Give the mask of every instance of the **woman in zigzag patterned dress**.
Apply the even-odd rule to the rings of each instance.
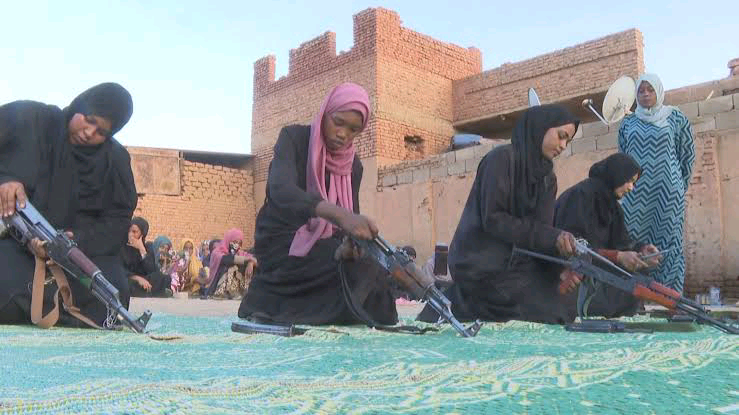
[[[661,250],[677,248],[665,253],[662,263],[651,274],[657,281],[678,291],[683,292],[685,273],[685,260],[683,252],[683,232],[687,190],[691,176],[695,155],[692,127],[686,116],[675,107],[662,105],[664,100],[664,90],[660,80],[655,74],[645,74],[636,81],[637,93],[637,108],[635,113],[624,118],[619,131],[619,149],[634,158],[643,169],[643,174],[634,190],[623,198],[623,206],[628,230],[634,239],[654,244]]]

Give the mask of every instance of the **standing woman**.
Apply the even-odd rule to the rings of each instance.
[[[340,228],[360,239],[370,239],[378,233],[376,225],[368,218],[359,214],[359,191],[363,168],[352,141],[367,127],[370,114],[369,98],[364,88],[352,83],[344,83],[334,88],[326,97],[310,125],[290,125],[282,129],[276,143],[267,181],[266,200],[256,219],[254,252],[261,263],[239,308],[239,317],[287,323],[318,324],[345,324],[361,322],[351,312],[344,297],[337,261],[334,257],[344,235]],[[396,324],[397,316],[394,300],[389,287],[387,273],[369,260],[358,259],[346,263],[345,275],[351,290],[354,304],[361,306],[374,321],[383,324]]]
[[[663,105],[664,91],[660,80],[655,74],[644,74],[637,82],[637,108],[635,113],[624,118],[619,131],[619,150],[634,158],[643,170],[638,187],[624,197],[623,202],[626,224],[630,234],[635,240],[651,243],[661,249],[680,248],[665,253],[659,266],[651,275],[659,282],[680,292],[684,289],[685,261],[683,250],[683,232],[686,202],[686,195],[692,172],[695,155],[692,127],[685,115],[675,107]]]
[[[567,302],[569,297],[560,295],[557,288],[561,278],[556,267],[524,255],[513,256],[511,248],[518,247],[546,254],[567,256],[573,254],[575,241],[573,235],[552,226],[557,185],[552,160],[564,150],[575,134],[579,121],[564,108],[554,105],[543,105],[527,109],[516,124],[510,145],[495,147],[480,162],[474,182],[449,249],[448,263],[453,282],[447,291],[454,315],[461,320],[472,320],[476,318],[492,321],[518,320],[562,324],[575,318]],[[435,322],[439,315],[428,305],[417,318],[422,321]],[[574,280],[567,283],[574,286],[579,282],[579,276],[566,274]]]

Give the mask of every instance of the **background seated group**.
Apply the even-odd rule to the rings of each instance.
[[[197,246],[192,239],[184,239],[177,250],[168,236],[158,236],[152,243],[146,240],[149,228],[148,222],[140,217],[134,217],[129,228],[127,245],[122,249],[121,256],[129,281],[131,297],[171,297],[176,293],[184,293],[189,297],[235,299],[240,299],[247,289],[257,263],[256,258],[246,250],[242,250],[243,234],[239,229],[232,229],[226,232],[222,239],[205,240]]]

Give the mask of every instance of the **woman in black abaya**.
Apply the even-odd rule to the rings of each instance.
[[[337,261],[334,256],[342,241],[342,229],[361,239],[370,239],[379,232],[373,222],[359,213],[359,188],[362,178],[362,165],[357,155],[353,141],[369,123],[370,106],[367,92],[357,84],[345,83],[334,88],[326,97],[311,125],[293,125],[283,128],[278,137],[268,175],[266,200],[256,219],[254,251],[260,264],[239,309],[239,317],[262,321],[311,324],[344,324],[361,322],[349,309],[343,293]],[[375,321],[381,324],[397,323],[397,315],[386,272],[370,259],[346,261],[346,277],[352,286],[353,300]]]
[[[452,304],[452,311],[459,320],[468,321],[477,318],[490,321],[522,320],[549,323],[564,323],[572,320],[572,307],[567,307],[567,297],[558,293],[559,276],[553,266],[523,255],[511,256],[514,246],[546,254],[568,256],[574,253],[574,239],[571,233],[552,227],[553,215],[557,186],[552,160],[563,151],[576,132],[579,121],[564,108],[552,104],[529,108],[516,123],[511,144],[497,147],[489,152],[479,163],[477,174],[449,249],[448,264],[453,283],[446,292]],[[433,322],[438,319],[438,314],[428,306],[419,315],[418,320]]]
[[[148,222],[140,217],[133,217],[128,233],[128,242],[121,251],[121,256],[126,274],[129,279],[130,297],[170,297],[172,293],[170,289],[171,283],[171,277],[161,272],[156,263],[155,256],[159,254],[156,249],[150,248],[151,244],[146,241],[149,228]]]
[[[0,107],[0,212],[4,216],[14,213],[16,200],[22,205],[27,198],[57,228],[71,232],[80,249],[98,265],[108,279],[119,291],[123,304],[128,306],[128,284],[119,253],[126,242],[131,216],[138,201],[128,151],[112,137],[128,122],[132,113],[132,100],[129,92],[116,83],[104,83],[91,88],[81,94],[65,109],[32,101],[16,101]],[[31,282],[34,272],[34,256],[8,236],[0,239],[0,318],[0,323],[30,323]],[[68,277],[75,303],[87,317],[102,324],[108,314],[105,306],[73,278]],[[59,323],[79,326],[77,320],[63,312]],[[45,291],[47,310],[55,289],[47,287]]]
[[[656,253],[658,249],[653,245],[634,241],[630,236],[626,227],[623,210],[619,201],[623,196],[632,191],[642,171],[640,167],[632,157],[623,153],[616,153],[592,165],[589,171],[589,177],[567,190],[558,198],[555,208],[555,226],[573,233],[577,237],[586,239],[590,247],[619,266],[630,271],[639,271],[659,264],[659,255],[643,261],[640,256]],[[602,316],[610,318],[625,315],[633,315],[641,303],[630,294],[610,287],[603,286],[592,300],[588,309],[588,316]]]

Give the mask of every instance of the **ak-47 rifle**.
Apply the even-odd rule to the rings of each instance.
[[[151,315],[148,310],[138,318],[134,318],[121,303],[118,290],[106,279],[99,268],[77,247],[75,242],[62,231],[55,230],[53,226],[39,213],[31,203],[27,201],[24,208],[17,205],[15,213],[9,217],[3,218],[2,221],[10,234],[22,245],[28,247],[32,239],[37,238],[45,245],[49,258],[86,287],[90,289],[96,298],[106,305],[110,313],[118,318],[125,326],[138,333],[143,333]]]
[[[514,248],[513,252],[523,254],[564,266],[596,282],[602,283],[632,294],[638,299],[652,301],[663,306],[672,311],[682,311],[692,316],[699,322],[704,323],[730,334],[739,334],[739,327],[720,320],[710,316],[703,306],[691,300],[684,297],[677,291],[658,283],[651,278],[637,273],[630,273],[624,270],[606,258],[589,248],[586,241],[579,239],[576,243],[576,255],[567,260],[519,248]],[[581,299],[585,296],[580,294],[578,302],[578,313],[582,319],[585,313]],[[615,273],[591,263],[591,259],[596,259],[611,268]],[[588,289],[581,285],[580,290]]]
[[[457,320],[451,311],[451,301],[435,286],[433,277],[423,272],[410,258],[406,252],[393,246],[379,236],[371,240],[363,240],[352,237],[352,241],[362,250],[362,255],[367,255],[373,259],[389,272],[390,276],[396,281],[407,291],[418,300],[424,300],[439,314],[440,318],[448,322],[464,337],[475,337],[483,324],[479,319],[466,328]]]

